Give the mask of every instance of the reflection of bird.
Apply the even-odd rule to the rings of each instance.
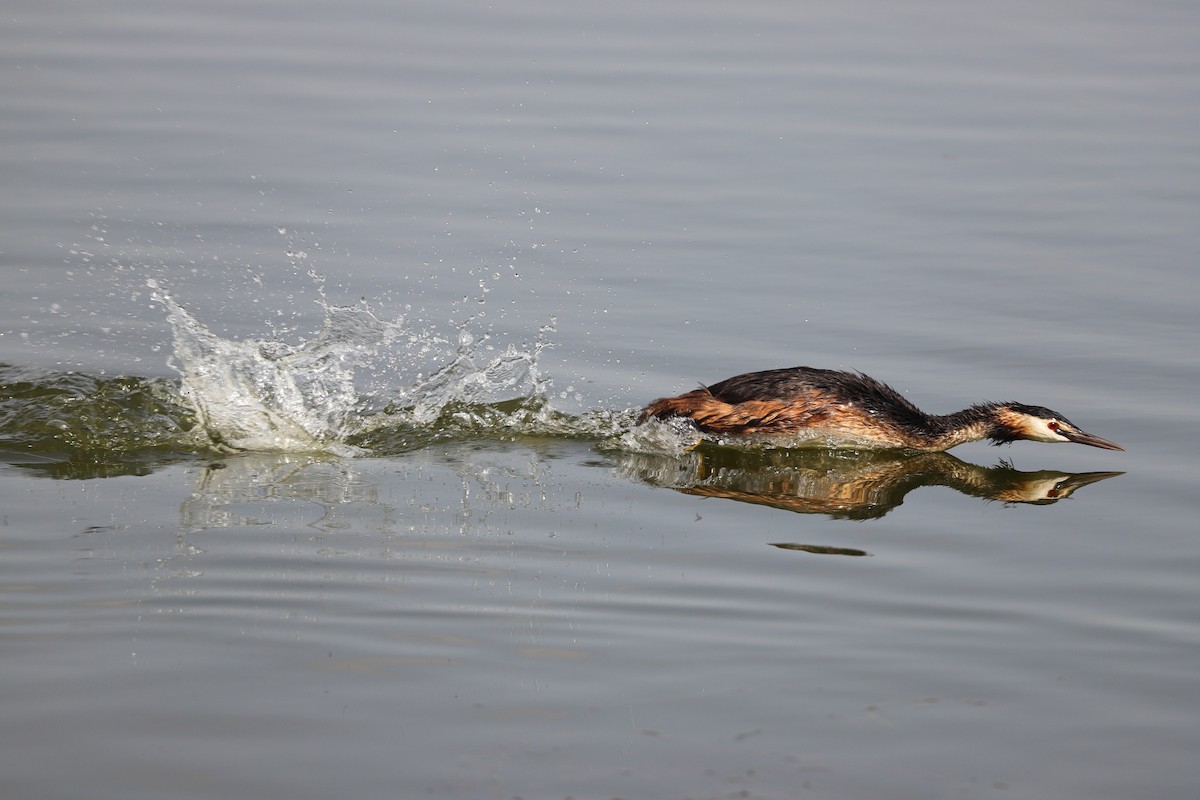
[[[639,423],[652,419],[688,418],[700,431],[721,435],[745,436],[782,445],[810,442],[873,448],[903,448],[922,451],[942,451],[967,442],[989,439],[998,444],[1020,439],[1049,442],[1073,442],[1111,450],[1124,450],[1113,442],[1086,433],[1058,413],[1042,407],[1013,403],[984,403],[947,415],[926,414],[889,386],[860,373],[800,367],[743,374],[675,397],[656,399],[641,412]]]
[[[990,468],[968,463],[942,452],[906,454],[896,450],[862,453],[854,458],[825,449],[767,450],[727,447],[705,444],[683,456],[627,454],[622,468],[632,477],[691,495],[726,499],[808,514],[823,514],[833,518],[862,520],[880,518],[903,503],[909,492],[924,486],[945,486],[967,495],[1008,504],[1047,505],[1070,497],[1077,489],[1123,474],[1119,472],[1068,473],[1054,470],[1020,471],[1005,463]]]

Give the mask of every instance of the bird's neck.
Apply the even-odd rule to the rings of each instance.
[[[991,439],[998,442],[1008,440],[997,416],[998,404],[980,404],[954,413],[943,415],[929,415],[928,426],[931,437],[940,450],[946,450],[961,444],[986,439]]]

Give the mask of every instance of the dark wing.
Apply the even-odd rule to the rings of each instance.
[[[810,395],[815,392],[831,393],[836,400],[837,396],[835,387],[847,377],[854,377],[852,373],[806,367],[795,367],[748,373],[729,378],[705,388],[716,398],[731,404],[757,400],[791,400],[798,396]]]
[[[712,396],[726,403],[734,404],[752,401],[783,401],[813,406],[822,405],[834,406],[851,404],[869,413],[880,415],[895,423],[911,429],[922,428],[928,419],[924,413],[890,386],[862,373],[806,367],[795,367],[750,373],[733,377],[706,388]]]

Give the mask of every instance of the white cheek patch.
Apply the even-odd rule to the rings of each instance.
[[[1069,439],[1058,432],[1052,429],[1046,421],[1038,419],[1033,419],[1026,422],[1026,430],[1029,438],[1039,441],[1046,442],[1069,442]]]

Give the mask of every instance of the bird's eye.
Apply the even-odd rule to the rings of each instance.
[[[1053,431],[1059,431],[1059,422],[1055,420],[1050,421],[1046,424],[1048,428]]]

